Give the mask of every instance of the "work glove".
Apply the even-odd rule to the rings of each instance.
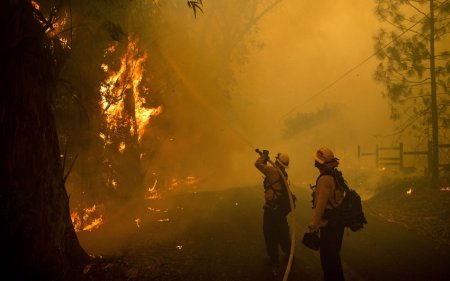
[[[264,163],[268,163],[267,162],[269,159],[269,151],[267,150],[263,150],[262,153],[261,157],[263,158],[264,162]]]

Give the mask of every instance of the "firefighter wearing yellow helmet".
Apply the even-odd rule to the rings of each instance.
[[[264,192],[265,202],[263,206],[264,213],[263,216],[263,230],[268,258],[267,262],[271,265],[279,265],[279,248],[283,252],[286,258],[290,255],[291,241],[289,225],[286,217],[290,211],[290,205],[286,183],[288,176],[286,170],[289,166],[289,156],[284,153],[278,153],[276,160],[272,165],[268,165],[269,157],[269,152],[265,149],[256,161],[255,166],[264,176]]]

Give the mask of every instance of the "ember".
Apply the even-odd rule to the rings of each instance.
[[[126,146],[125,142],[122,141],[119,145],[118,151],[123,154],[124,150],[125,150]]]
[[[140,227],[141,219],[140,218],[136,218],[135,221],[136,224],[139,229]]]
[[[162,197],[157,193],[156,187],[158,180],[156,179],[152,187],[151,187],[147,190],[147,194],[145,195],[144,199],[158,199]]]
[[[85,231],[90,231],[97,228],[103,224],[103,205],[95,205],[95,203],[92,207],[83,209],[80,213],[76,211],[72,212],[71,215],[72,223],[76,232]],[[84,215],[80,215],[81,212]]]
[[[171,181],[171,183],[170,188],[172,189],[177,187],[188,186],[192,186],[200,182],[200,178],[192,176],[188,176],[185,178],[180,178],[182,179],[174,178]]]
[[[161,211],[166,213],[167,212],[169,211],[166,209],[165,210],[157,209],[150,207],[146,208],[150,211],[158,212],[162,212]]]

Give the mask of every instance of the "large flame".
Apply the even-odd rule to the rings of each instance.
[[[130,36],[126,52],[121,58],[121,65],[119,71],[112,71],[109,66],[105,64],[100,67],[107,73],[107,77],[100,87],[101,99],[100,104],[103,110],[105,116],[108,129],[115,133],[120,126],[130,126],[130,135],[135,136],[140,140],[152,116],[155,116],[161,113],[163,107],[149,108],[145,107],[146,100],[143,96],[146,92],[140,94],[140,87],[144,71],[143,65],[147,58],[147,53],[139,50],[137,46],[138,40]],[[134,104],[134,110],[126,109],[125,98],[130,95],[131,100]],[[106,50],[104,54],[114,53],[116,50],[115,44]]]

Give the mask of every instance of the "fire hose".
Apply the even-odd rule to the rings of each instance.
[[[295,245],[295,224],[293,195],[289,187],[289,184],[284,174],[276,164],[269,158],[268,161],[271,165],[277,169],[285,185],[287,193],[289,198],[290,210],[291,210],[289,214],[288,213],[289,218],[288,222],[290,221],[289,225],[290,227],[290,241],[291,239],[289,258],[286,267],[285,272],[283,277],[283,281],[287,281],[288,276],[289,276],[292,265],[294,251]],[[258,149],[254,150],[261,156],[263,155],[261,151]]]

